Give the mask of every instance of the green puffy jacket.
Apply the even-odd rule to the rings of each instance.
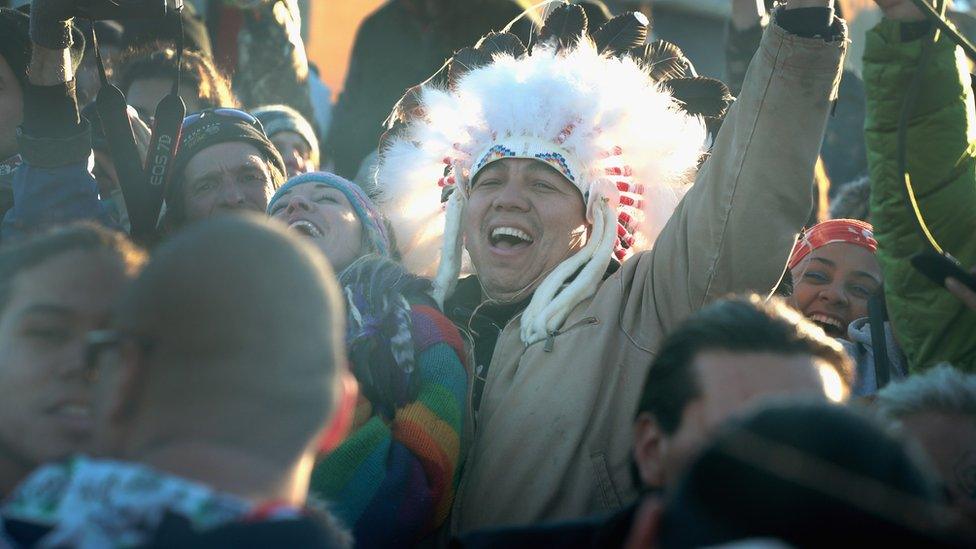
[[[870,211],[879,244],[878,258],[883,268],[888,306],[896,336],[910,362],[910,371],[918,372],[945,360],[968,372],[976,372],[976,312],[968,309],[955,297],[914,270],[908,258],[924,248],[905,203],[903,183],[897,169],[897,128],[904,97],[916,71],[924,39],[902,40],[902,24],[885,20],[868,33],[864,61],[864,76],[867,98],[866,135],[869,168],[872,185]],[[924,72],[923,83],[907,131],[907,165],[921,211],[937,241],[967,267],[976,264],[976,115],[965,57],[944,35],[936,44]]]

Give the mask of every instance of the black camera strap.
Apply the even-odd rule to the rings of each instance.
[[[871,336],[871,344],[873,355],[876,380],[876,386],[879,390],[889,384],[891,377],[891,362],[888,352],[887,335],[885,329],[885,323],[888,319],[883,289],[879,289],[868,301],[868,308],[869,328]]]
[[[151,202],[147,207],[147,213],[152,214],[154,224],[158,219],[168,185],[172,176],[172,167],[179,145],[183,120],[186,114],[185,104],[180,95],[184,46],[184,30],[180,13],[182,6],[174,11],[175,16],[167,19],[178,27],[175,33],[177,40],[177,74],[169,94],[164,97],[157,106],[155,114],[151,140],[146,159],[146,173],[148,180],[148,192]]]
[[[101,87],[96,98],[97,110],[103,126],[109,149],[119,177],[119,182],[130,221],[132,238],[139,242],[149,242],[155,232],[155,222],[148,206],[151,202],[145,183],[146,179],[130,121],[128,116],[126,100],[122,91],[108,81],[102,57],[99,50],[94,22],[92,21],[92,43],[101,82]]]
[[[157,223],[168,183],[171,177],[171,167],[177,151],[186,107],[180,96],[184,47],[184,36],[180,4],[173,12],[175,18],[168,15],[163,20],[176,25],[175,34],[177,38],[177,73],[170,93],[162,99],[157,107],[145,167],[142,163],[129,118],[125,96],[119,88],[109,82],[98,46],[95,25],[92,23],[92,43],[101,82],[101,88],[96,98],[97,109],[116,168],[131,227],[130,234],[135,241],[148,245],[154,241],[157,234]]]

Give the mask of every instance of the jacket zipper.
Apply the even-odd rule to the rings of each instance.
[[[562,330],[551,331],[546,339],[543,349],[545,353],[552,352],[554,345],[554,341],[555,337],[563,334],[581,326],[597,324],[599,320],[595,317],[586,317]]]

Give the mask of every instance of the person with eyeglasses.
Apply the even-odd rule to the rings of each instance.
[[[340,291],[327,260],[302,238],[254,214],[206,219],[163,243],[137,278],[124,292],[107,326],[99,326],[64,352],[85,354],[70,365],[90,386],[92,440],[89,451],[37,468],[0,502],[0,545],[18,547],[348,547],[351,540],[328,512],[306,505],[310,472],[320,447],[343,437],[357,392],[344,363],[342,336],[344,323]],[[70,267],[59,263],[61,277],[75,276]]]
[[[268,137],[261,123],[247,111],[230,108],[214,108],[191,114],[184,119],[179,149],[173,161],[172,176],[165,193],[165,214],[162,221],[162,230],[171,232],[187,224],[227,212],[249,211],[263,213],[276,189],[286,180],[286,169],[282,157]]]
[[[93,432],[92,395],[85,373],[85,343],[88,331],[107,327],[111,309],[130,280],[134,278],[146,260],[146,254],[121,234],[89,224],[65,227],[12,246],[0,253],[0,500],[33,469],[48,461],[62,458],[87,448]]]

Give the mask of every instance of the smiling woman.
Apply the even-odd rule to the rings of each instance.
[[[321,457],[311,478],[311,494],[326,501],[344,523],[353,527],[357,543],[365,547],[409,545],[438,528],[449,512],[458,478],[456,474],[463,450],[461,442],[467,380],[462,339],[454,326],[440,311],[429,294],[430,281],[406,273],[397,260],[398,254],[392,232],[376,205],[357,185],[331,173],[314,172],[290,179],[270,200],[268,214],[311,240],[326,256],[337,272],[346,298],[348,358],[361,390],[352,433],[339,447]],[[387,509],[410,509],[410,513],[390,514]]]
[[[312,239],[313,243],[326,255],[336,272],[340,272],[362,256],[372,253],[385,257],[394,257],[391,235],[384,219],[372,202],[358,186],[336,175],[323,172],[316,172],[292,178],[276,192],[269,203],[268,214]]]
[[[871,225],[862,221],[838,219],[821,223],[808,230],[797,243],[789,262],[789,267],[794,283],[793,294],[790,298],[790,304],[820,326],[831,336],[847,339],[849,326],[854,321],[868,316],[868,300],[880,290],[882,278],[880,266],[874,254],[877,248]]]

